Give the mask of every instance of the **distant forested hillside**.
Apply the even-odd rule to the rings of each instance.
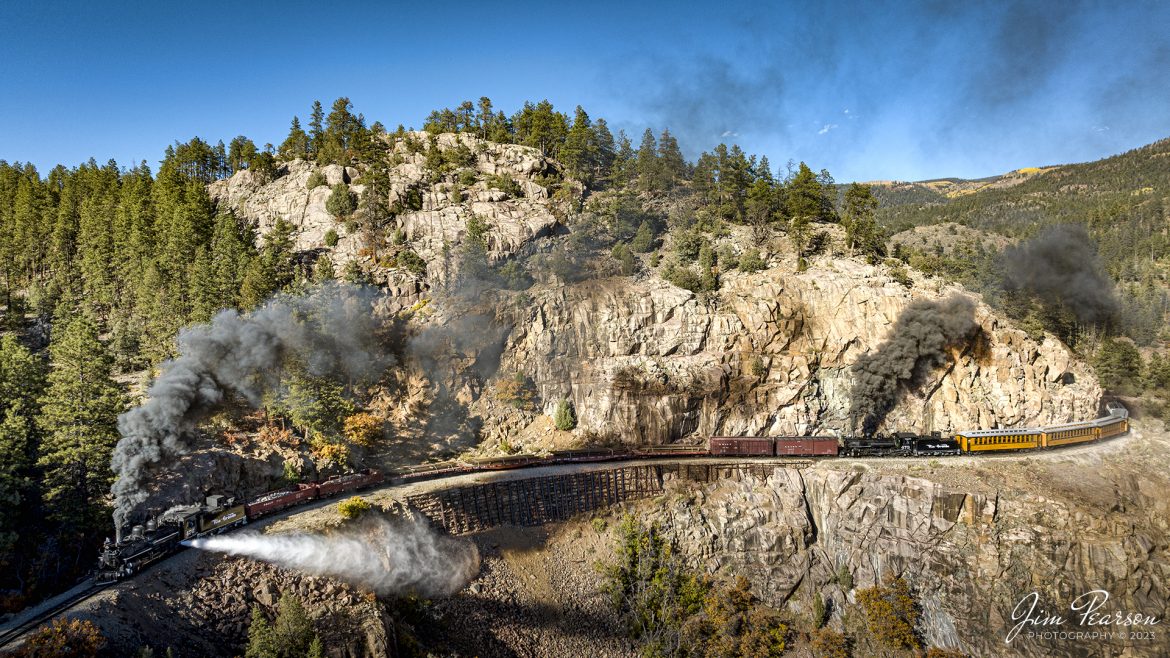
[[[1112,320],[1113,330],[1131,337],[1140,345],[1163,346],[1170,337],[1163,328],[1168,308],[1166,290],[1170,259],[1170,140],[1164,140],[1100,161],[1042,169],[1009,185],[986,184],[969,193],[940,194],[932,184],[875,184],[875,196],[883,202],[877,216],[890,235],[915,227],[954,223],[1021,242],[1044,234],[1057,225],[1077,224],[1084,226],[1106,272],[1118,285],[1120,310]],[[1005,263],[1001,255],[973,243],[943,245],[941,237],[937,247],[904,251],[900,255],[921,270],[955,279],[983,293],[1019,318],[1030,317],[1074,344],[1077,340],[1076,327],[1036,308],[1022,306],[1003,292],[1002,282]]]

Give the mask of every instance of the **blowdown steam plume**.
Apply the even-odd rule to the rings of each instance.
[[[311,375],[337,374],[351,379],[375,375],[392,362],[379,347],[376,323],[370,311],[376,290],[328,282],[300,295],[280,294],[246,316],[232,310],[221,311],[208,323],[183,328],[178,335],[179,356],[161,365],[161,374],[147,390],[147,402],[119,416],[118,427],[122,437],[113,451],[112,468],[118,477],[112,489],[115,499],[115,523],[121,528],[134,508],[148,497],[145,485],[149,475],[187,451],[195,423],[219,406],[229,392],[238,394],[257,407],[263,394],[278,384],[280,368],[289,355],[301,360]]]
[[[925,369],[943,363],[947,357],[946,348],[960,344],[971,336],[977,327],[974,318],[974,303],[966,297],[954,295],[940,302],[922,300],[911,303],[897,319],[890,338],[875,351],[861,356],[852,366],[851,417],[862,421],[862,429],[865,434],[872,434],[881,424],[885,417],[898,401],[899,388],[901,384],[910,382]]]
[[[1093,241],[1084,227],[1078,224],[1070,224],[1051,227],[1019,247],[1009,247],[1005,252],[1007,288],[1022,289],[1044,300],[1055,300],[1067,307],[1082,324],[1100,325],[1108,321],[1119,309],[1113,283],[1104,272]]]
[[[475,543],[438,534],[422,521],[389,520],[383,517],[371,516],[359,523],[328,534],[293,533],[268,535],[247,532],[192,540],[191,545],[197,548],[251,558],[314,575],[331,577],[385,595],[414,591],[425,597],[448,596],[458,591],[478,572],[480,560]]]

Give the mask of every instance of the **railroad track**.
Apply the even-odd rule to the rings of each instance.
[[[13,626],[0,631],[0,647],[6,646],[28,632],[53,619],[60,613],[86,600],[104,589],[109,585],[99,585],[91,583],[79,591],[66,595],[60,600],[52,600],[45,608],[22,620],[18,617]]]

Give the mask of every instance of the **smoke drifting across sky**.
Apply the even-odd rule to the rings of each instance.
[[[790,5],[727,7],[727,15],[744,17],[739,24],[720,32],[721,17],[711,15],[709,24],[682,33],[671,50],[652,46],[612,59],[614,97],[656,130],[668,126],[692,157],[721,141],[738,142],[749,151],[766,153],[776,166],[791,158],[829,169],[841,180],[894,178],[903,180],[953,176],[979,177],[1022,167],[1094,159],[1170,135],[1170,90],[1150,79],[1152,72],[1170,69],[1170,34],[1165,33],[1170,7],[1163,3],[1025,2],[844,3],[814,7]],[[627,129],[641,133],[636,122]]]
[[[291,533],[266,535],[249,532],[195,539],[190,545],[200,549],[247,557],[313,575],[331,577],[384,596],[415,592],[425,597],[448,596],[457,592],[479,572],[480,556],[474,543],[439,534],[421,521],[392,520],[377,516],[368,516],[359,523],[346,526],[339,531],[323,534]]]
[[[179,356],[161,365],[161,373],[147,391],[147,401],[119,416],[118,425],[122,437],[113,451],[112,466],[117,478],[114,485],[116,527],[121,527],[134,507],[148,498],[148,478],[159,468],[164,468],[188,450],[196,424],[221,405],[227,396],[236,394],[258,407],[262,396],[279,384],[279,376],[287,358],[295,357],[312,376],[333,375],[353,379],[375,376],[394,361],[380,348],[377,324],[370,310],[378,291],[333,282],[316,287],[302,295],[278,295],[251,313],[240,314],[234,310],[221,311],[210,323],[185,327],[178,335]]]
[[[1085,228],[1078,224],[1053,226],[1018,247],[1008,247],[1004,252],[1005,274],[1005,288],[1023,290],[1047,304],[1057,303],[1069,309],[1081,324],[1101,326],[1106,323],[1117,313],[1119,306],[1114,284],[1105,272],[1092,239]]]

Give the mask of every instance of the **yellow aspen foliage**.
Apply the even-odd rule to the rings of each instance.
[[[349,441],[360,446],[371,447],[382,434],[383,422],[381,418],[366,412],[358,412],[347,417],[344,422],[343,433]]]

